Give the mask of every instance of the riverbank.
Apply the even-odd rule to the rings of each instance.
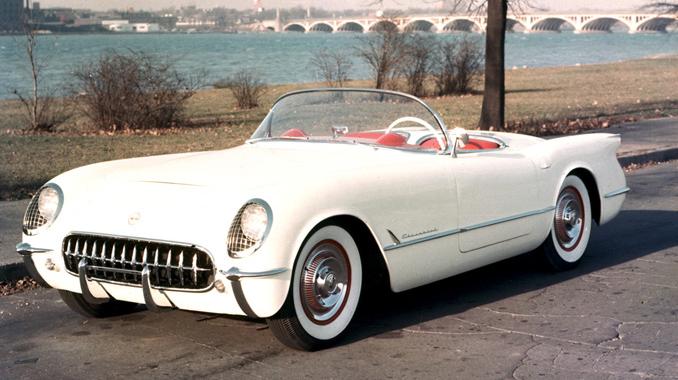
[[[86,120],[72,117],[59,133],[40,135],[19,133],[20,115],[17,101],[0,101],[0,169],[0,200],[25,198],[46,181],[58,174],[69,169],[91,163],[115,159],[158,154],[228,148],[240,144],[249,137],[272,103],[280,95],[294,89],[317,87],[318,83],[273,86],[264,98],[261,106],[251,111],[236,110],[232,98],[227,90],[212,89],[198,92],[190,101],[187,112],[196,127],[182,130],[111,135],[88,132]],[[607,64],[509,70],[507,76],[506,119],[511,127],[520,131],[536,134],[577,132],[581,126],[604,127],[612,121],[619,121],[678,115],[678,92],[675,88],[675,80],[678,76],[678,57],[672,56]],[[475,128],[482,103],[482,94],[455,97],[427,98],[426,102],[439,112],[449,127]],[[368,86],[370,82],[353,82],[352,86]]]

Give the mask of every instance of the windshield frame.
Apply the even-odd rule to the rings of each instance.
[[[404,97],[421,105],[431,114],[442,134],[445,145],[444,149],[440,149],[436,154],[449,154],[452,149],[452,144],[450,144],[450,139],[447,128],[441,116],[431,107],[418,97],[405,93],[389,90],[366,88],[339,88],[326,87],[322,88],[317,88],[297,90],[286,93],[277,98],[260,124],[254,132],[253,135],[262,128],[266,128],[266,133],[267,137],[251,138],[245,141],[248,143],[253,143],[261,141],[282,140],[299,141],[282,138],[271,137],[271,116],[275,109],[281,101],[289,97],[301,94],[324,92],[357,92],[379,94]],[[394,148],[400,150],[405,150],[400,148]]]

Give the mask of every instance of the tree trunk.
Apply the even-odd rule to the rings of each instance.
[[[486,36],[486,52],[484,94],[480,120],[478,126],[482,130],[487,130],[491,127],[498,129],[503,128],[504,122],[505,92],[505,78],[504,57],[505,35],[507,12],[507,0],[488,0],[487,8],[488,14]]]

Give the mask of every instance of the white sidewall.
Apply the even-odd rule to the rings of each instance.
[[[580,194],[583,202],[584,212],[584,227],[581,232],[582,234],[581,239],[575,249],[571,251],[567,251],[562,248],[559,243],[555,231],[554,222],[552,219],[551,238],[553,241],[553,245],[560,258],[567,262],[572,263],[576,262],[581,259],[588,245],[592,223],[591,203],[590,198],[585,185],[578,177],[571,175],[566,177],[561,186],[558,194],[567,187],[574,187]]]
[[[307,240],[300,253],[294,271],[291,288],[296,316],[306,332],[314,338],[321,340],[328,340],[334,338],[343,332],[350,322],[357,308],[360,296],[362,281],[362,268],[358,248],[350,234],[345,230],[336,226],[327,226],[318,230]],[[303,309],[300,298],[300,288],[303,265],[314,246],[320,242],[329,239],[336,241],[343,247],[348,257],[351,269],[351,286],[345,306],[336,319],[325,325],[317,325],[309,319]]]

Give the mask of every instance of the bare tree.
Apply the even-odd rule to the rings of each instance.
[[[16,89],[13,90],[14,95],[17,96],[23,107],[26,120],[29,129],[35,131],[53,131],[56,126],[68,118],[63,99],[58,99],[54,97],[41,95],[43,91],[41,84],[41,73],[43,65],[39,63],[36,50],[38,43],[38,36],[30,18],[30,12],[24,16],[23,23],[23,45],[25,49],[31,83],[31,89],[28,96]]]
[[[471,91],[473,83],[480,75],[482,70],[483,58],[482,49],[475,40],[465,37],[459,40],[447,42],[440,44],[435,66],[433,71],[436,88],[436,94],[440,96],[451,94],[467,93]]]
[[[201,74],[191,77],[179,74],[168,60],[158,56],[132,51],[126,54],[110,51],[101,56],[98,60],[75,69],[73,75],[75,80],[74,89],[79,95],[77,99],[84,113],[98,129],[111,131],[179,127],[187,123],[184,115],[185,103],[201,85]]]
[[[435,38],[429,35],[411,34],[405,39],[402,56],[400,71],[405,79],[408,93],[420,97],[426,96],[426,81],[432,71],[434,60],[434,55],[438,44]]]
[[[393,79],[399,70],[402,60],[403,54],[405,47],[405,36],[397,32],[397,28],[390,28],[386,27],[375,33],[367,36],[358,36],[359,43],[356,49],[356,54],[360,58],[370,67],[375,84],[375,88],[379,89],[387,87],[389,80]]]
[[[226,80],[226,86],[231,92],[236,100],[238,108],[243,109],[249,109],[257,107],[259,105],[261,96],[263,95],[266,89],[266,85],[257,74],[250,70],[245,69],[236,73],[231,77]]]
[[[352,66],[352,63],[349,57],[341,51],[330,51],[324,48],[315,53],[310,60],[310,64],[315,70],[318,75],[326,82],[329,87],[343,87],[345,83],[349,80],[349,72]]]
[[[483,102],[478,127],[486,130],[491,127],[502,128],[504,124],[505,90],[505,58],[504,54],[505,34],[508,8],[511,7],[515,11],[520,12],[523,7],[533,7],[528,0],[450,0],[451,8],[449,12],[453,13],[461,11],[472,14],[487,11],[487,24],[485,50],[485,74]],[[371,4],[382,4],[384,0],[373,0]]]

